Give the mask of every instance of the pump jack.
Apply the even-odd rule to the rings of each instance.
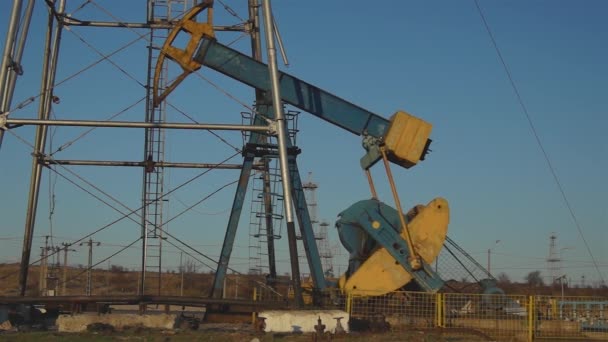
[[[403,214],[388,162],[410,169],[423,159],[429,150],[432,125],[403,111],[398,111],[389,119],[384,118],[291,75],[279,72],[279,86],[282,101],[362,137],[366,152],[360,162],[368,178],[373,199],[357,202],[341,213],[336,224],[343,244],[350,253],[349,269],[341,278],[338,285],[345,292],[383,294],[400,288],[413,280],[423,291],[436,292],[443,286],[442,278],[429,266],[438,255],[445,241],[449,219],[449,208],[446,200],[438,197],[425,206],[420,205]],[[164,45],[157,65],[154,86],[154,104],[158,105],[190,74],[204,67],[212,69],[254,88],[263,94],[262,101],[258,101],[253,124],[274,127],[284,122],[277,122],[271,99],[271,83],[267,65],[218,42],[215,38],[212,22],[212,0],[206,0],[188,12],[172,31]],[[213,285],[211,296],[219,298],[233,245],[254,158],[278,147],[264,144],[263,133],[252,132],[244,151],[244,160]],[[299,150],[289,142],[288,162],[291,182],[291,192],[311,274],[314,289],[322,290],[329,286],[324,276],[306,204],[296,159]],[[392,208],[378,200],[369,169],[381,159],[384,163],[396,208]],[[163,64],[168,60],[178,63],[183,73],[164,89],[159,89],[158,80]],[[179,33],[187,33],[191,38],[184,49],[172,46]],[[207,21],[196,20],[197,16],[206,10]]]

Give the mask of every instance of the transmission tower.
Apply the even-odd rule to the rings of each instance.
[[[307,182],[303,183],[302,187],[305,193],[308,205],[315,238],[318,248],[323,270],[324,270],[325,276],[334,275],[333,264],[332,260],[333,256],[329,244],[327,230],[329,223],[325,222],[320,222],[318,218],[318,205],[316,192],[318,188],[318,184],[312,181],[312,172],[309,172]]]
[[[324,221],[319,224],[319,238],[318,243],[319,253],[323,267],[324,272],[326,277],[334,277],[337,275],[334,270],[333,263],[333,254],[331,249],[329,245],[328,232],[329,223],[326,221]]]
[[[551,284],[555,284],[557,280],[561,275],[561,261],[556,244],[557,237],[555,233],[550,234],[550,239],[549,254],[547,260],[546,258],[547,267],[551,281]]]

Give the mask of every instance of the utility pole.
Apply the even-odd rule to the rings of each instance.
[[[92,263],[93,249],[93,245],[99,246],[101,242],[95,242],[91,239],[90,238],[88,242],[80,243],[81,247],[83,245],[87,245],[89,248],[88,260],[87,279],[85,294],[87,296],[91,296],[92,292]]]
[[[45,242],[44,247],[41,247],[41,256],[39,276],[39,290],[41,295],[45,296],[47,293],[47,286],[46,282],[47,278],[47,266],[48,248],[49,250],[48,241],[49,237],[48,234],[45,238]]]
[[[71,246],[71,244],[65,242],[61,244],[63,247],[64,255],[63,262],[62,283],[62,293],[61,291],[62,296],[66,296],[67,294],[67,288],[66,290],[67,284],[67,269],[68,261],[67,263],[68,257],[68,251],[74,251],[76,250],[67,248]]]
[[[43,295],[44,291],[44,281],[45,277],[44,273],[45,253],[46,250],[45,247],[40,247],[41,252],[40,255],[39,276],[39,291],[40,295]]]
[[[184,282],[184,271],[183,262],[183,252],[180,252],[180,267],[181,279],[180,292],[180,296],[183,296]]]
[[[500,242],[502,240],[496,240],[493,246],[487,250],[487,270],[490,275],[491,275],[491,252],[493,248],[497,246]]]

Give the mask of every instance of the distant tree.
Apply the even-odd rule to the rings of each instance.
[[[111,265],[110,270],[112,272],[125,272],[126,270],[123,266],[117,265]]]
[[[511,281],[508,275],[504,272],[503,272],[498,275],[497,280],[499,284],[510,284],[511,282]]]
[[[179,267],[180,274],[182,271],[186,274],[192,274],[196,273],[196,270],[197,266],[195,261],[191,259],[187,258],[189,259],[186,259],[183,265]]]
[[[527,284],[532,287],[536,287],[543,286],[544,284],[541,274],[541,271],[537,270],[529,273],[524,278]]]

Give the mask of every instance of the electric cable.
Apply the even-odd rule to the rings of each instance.
[[[105,60],[131,46],[137,42],[145,38],[146,34],[140,35],[139,33],[137,38],[129,42],[108,54],[107,53],[106,57],[101,58],[82,68],[58,82],[49,90],[53,91],[54,90],[68,81],[82,74],[88,70],[99,64]],[[42,93],[38,93],[37,95],[31,96],[23,100],[14,107],[7,112],[13,113],[22,109],[26,107],[30,104],[34,102],[34,100],[42,96]]]
[[[83,132],[75,138],[63,144],[49,154],[50,157],[57,153],[63,151],[72,145],[79,140],[83,138],[94,130],[99,127],[91,127]],[[132,104],[119,111],[109,117],[104,121],[110,121],[123,114],[136,106],[145,100],[147,96],[144,96]]]
[[[597,264],[597,262],[585,237],[580,223],[575,214],[571,204],[567,197],[561,182],[558,177],[555,169],[542,142],[525,104],[507,64],[496,41],[484,14],[479,4],[478,0],[474,0],[475,5],[494,48],[502,65],[506,75],[515,94],[523,113],[525,116],[538,146],[543,154],[545,161],[550,170],[552,177],[556,184],[563,200],[565,204],[591,259],[595,266],[597,273],[603,285],[605,283],[603,276]]]
[[[168,106],[172,108],[182,115],[184,116],[193,122],[193,123],[200,124],[200,122],[195,119],[184,111],[180,109],[171,103],[169,101],[165,100]],[[218,134],[211,130],[206,130],[217,138],[224,143],[229,146],[237,152],[241,154],[242,150],[233,145]]]
[[[140,223],[132,218],[130,216],[143,208],[143,206],[139,207],[138,209],[132,210],[127,206],[122,203],[93,185],[89,184],[85,179],[77,175],[63,165],[59,165],[74,175],[81,180],[115,201],[120,205],[126,208],[129,212],[125,214],[117,208],[107,202],[57,171],[54,169],[50,169],[58,175],[103,203],[123,215],[123,216],[101,227],[93,232],[86,235],[75,242],[68,245],[70,246],[76,244],[97,233],[126,218],[132,219],[135,223]],[[159,197],[159,200],[168,195],[174,192],[198,178],[214,169],[215,168],[211,168],[206,170]],[[26,144],[33,148],[33,145],[15,133],[9,130],[10,133]],[[236,156],[239,153],[236,153],[215,165],[219,166]],[[228,184],[213,192],[212,195],[229,185]],[[41,260],[40,258],[29,264],[32,265]],[[179,241],[186,246],[184,242],[170,235],[173,238]],[[163,225],[176,218],[174,217],[164,223]],[[52,252],[49,256],[56,254],[58,252]],[[209,194],[204,200],[210,198]],[[202,203],[201,199],[196,205]],[[201,256],[205,254],[203,254],[197,251]],[[182,211],[179,215],[183,215]]]
[[[64,29],[71,33],[90,49],[103,58],[111,64],[123,74],[135,82],[143,88],[146,88],[146,85],[140,81],[111,59],[105,55],[86,40],[79,34],[68,26]]]

